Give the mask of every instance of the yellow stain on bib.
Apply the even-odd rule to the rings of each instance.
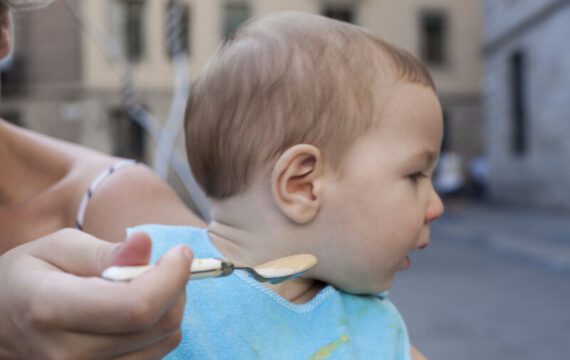
[[[322,347],[314,354],[308,359],[311,360],[325,360],[329,358],[335,350],[343,344],[348,342],[349,339],[347,335],[342,335],[340,338]]]

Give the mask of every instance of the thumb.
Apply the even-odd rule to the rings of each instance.
[[[104,258],[101,261],[105,267],[113,265],[118,266],[127,266],[144,265],[149,262],[151,253],[152,242],[148,234],[141,232],[135,232],[127,237],[111,254],[103,254]]]
[[[65,272],[80,276],[98,276],[106,268],[112,265],[137,265],[146,264],[150,258],[151,241],[148,235],[144,233],[134,233],[121,243],[113,243],[101,240],[90,235],[74,229],[63,229],[25,245],[29,248],[29,254]]]

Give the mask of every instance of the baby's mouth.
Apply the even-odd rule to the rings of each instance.
[[[407,270],[411,265],[411,260],[409,256],[410,255],[406,255],[404,259],[402,261],[400,266],[400,270]],[[428,241],[423,244],[418,246],[417,249],[422,250],[428,247],[429,243],[429,241]]]

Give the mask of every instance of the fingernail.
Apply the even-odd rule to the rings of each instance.
[[[182,251],[183,255],[187,260],[191,260],[193,256],[192,253],[192,251],[187,247],[183,247]]]

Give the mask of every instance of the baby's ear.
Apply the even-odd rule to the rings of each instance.
[[[321,203],[321,191],[324,166],[319,149],[311,145],[305,144],[299,144],[288,149],[279,157],[274,166],[271,176],[271,183],[273,195],[277,205],[283,213],[293,221],[299,224],[304,224],[309,222],[314,219],[320,209]]]

